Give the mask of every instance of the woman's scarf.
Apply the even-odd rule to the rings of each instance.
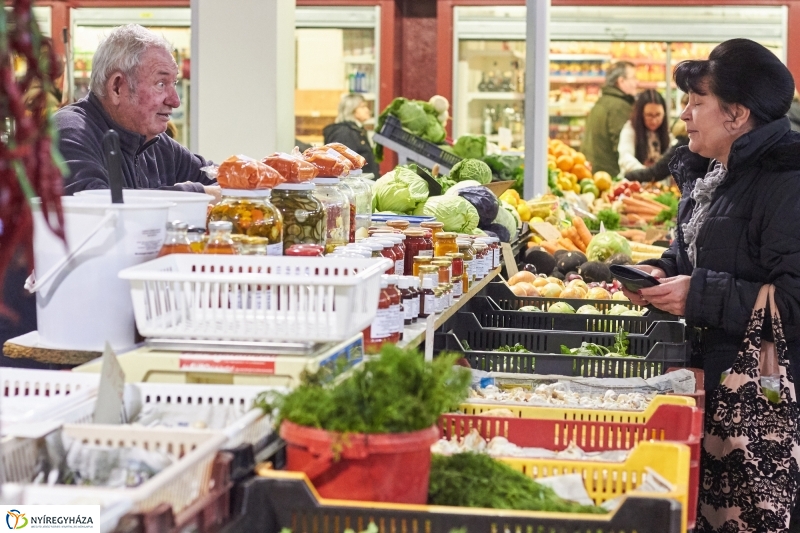
[[[691,198],[695,200],[695,206],[690,220],[682,226],[689,259],[694,267],[696,267],[697,251],[697,246],[696,242],[698,234],[708,215],[712,198],[714,193],[719,185],[723,183],[729,173],[721,162],[716,162],[712,170],[707,173],[704,178],[696,180],[694,189],[691,194]]]

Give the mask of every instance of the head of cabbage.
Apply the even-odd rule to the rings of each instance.
[[[593,237],[588,246],[586,255],[589,261],[597,261],[604,262],[614,255],[621,253],[631,256],[631,248],[629,242],[623,237],[617,233],[612,231],[607,231],[603,233],[600,233]]]
[[[420,216],[432,216],[444,224],[443,230],[450,232],[465,233],[470,233],[477,227],[479,220],[479,215],[475,207],[462,197],[458,196],[448,196],[444,195],[429,198],[426,202],[417,209],[414,214]]]
[[[413,171],[404,167],[398,167],[375,181],[373,188],[373,207],[375,211],[390,211],[400,213],[411,213],[428,198],[429,191],[427,183]]]
[[[482,186],[490,183],[492,179],[492,172],[490,167],[482,161],[477,159],[464,159],[453,166],[450,172],[450,176],[454,181],[459,182],[466,180],[473,180],[479,182]]]
[[[494,224],[498,224],[504,227],[508,230],[510,242],[516,237],[517,229],[517,221],[508,209],[504,207],[505,202],[501,202],[501,206],[493,223]]]

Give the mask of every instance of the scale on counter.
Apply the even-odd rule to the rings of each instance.
[[[311,343],[221,341],[172,339],[148,339],[143,345],[119,355],[118,359],[128,382],[153,382],[296,386],[303,371],[315,372],[321,368],[330,368],[332,378],[352,368],[364,359],[362,334],[358,333],[345,341],[315,344]],[[73,368],[78,372],[101,372],[101,359]]]

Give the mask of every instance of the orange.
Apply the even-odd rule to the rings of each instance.
[[[571,157],[570,151],[569,147],[563,144],[559,146],[554,150],[554,155],[558,156],[567,155]]]
[[[570,171],[574,165],[574,161],[572,157],[568,155],[561,155],[556,159],[556,164],[558,168],[564,171]]]
[[[586,159],[584,154],[576,151],[575,155],[573,157],[576,165],[580,164],[584,164],[585,166]]]
[[[601,192],[605,191],[611,188],[612,184],[612,180],[611,175],[603,171],[599,171],[594,174],[594,180],[595,184]]]
[[[592,173],[586,168],[584,164],[575,162],[577,163],[573,167],[571,172],[575,174],[579,180],[590,178],[592,178]]]

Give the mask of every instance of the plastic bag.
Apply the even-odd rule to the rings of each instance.
[[[365,166],[367,162],[365,158],[343,144],[342,143],[334,142],[326,145],[322,148],[329,148],[338,152],[349,160],[353,167],[353,169],[361,169]]]
[[[284,177],[276,170],[261,162],[245,156],[239,155],[228,157],[219,167],[217,171],[217,181],[221,188],[228,189],[250,190],[263,189],[271,189],[285,181]]]
[[[352,164],[348,158],[333,149],[324,147],[320,148],[310,148],[303,153],[303,158],[317,168],[319,177],[341,177],[349,173],[353,168]]]
[[[263,163],[279,172],[283,176],[287,183],[301,183],[308,182],[317,177],[318,173],[317,167],[304,159],[302,155],[296,155],[277,152],[261,160]]]

